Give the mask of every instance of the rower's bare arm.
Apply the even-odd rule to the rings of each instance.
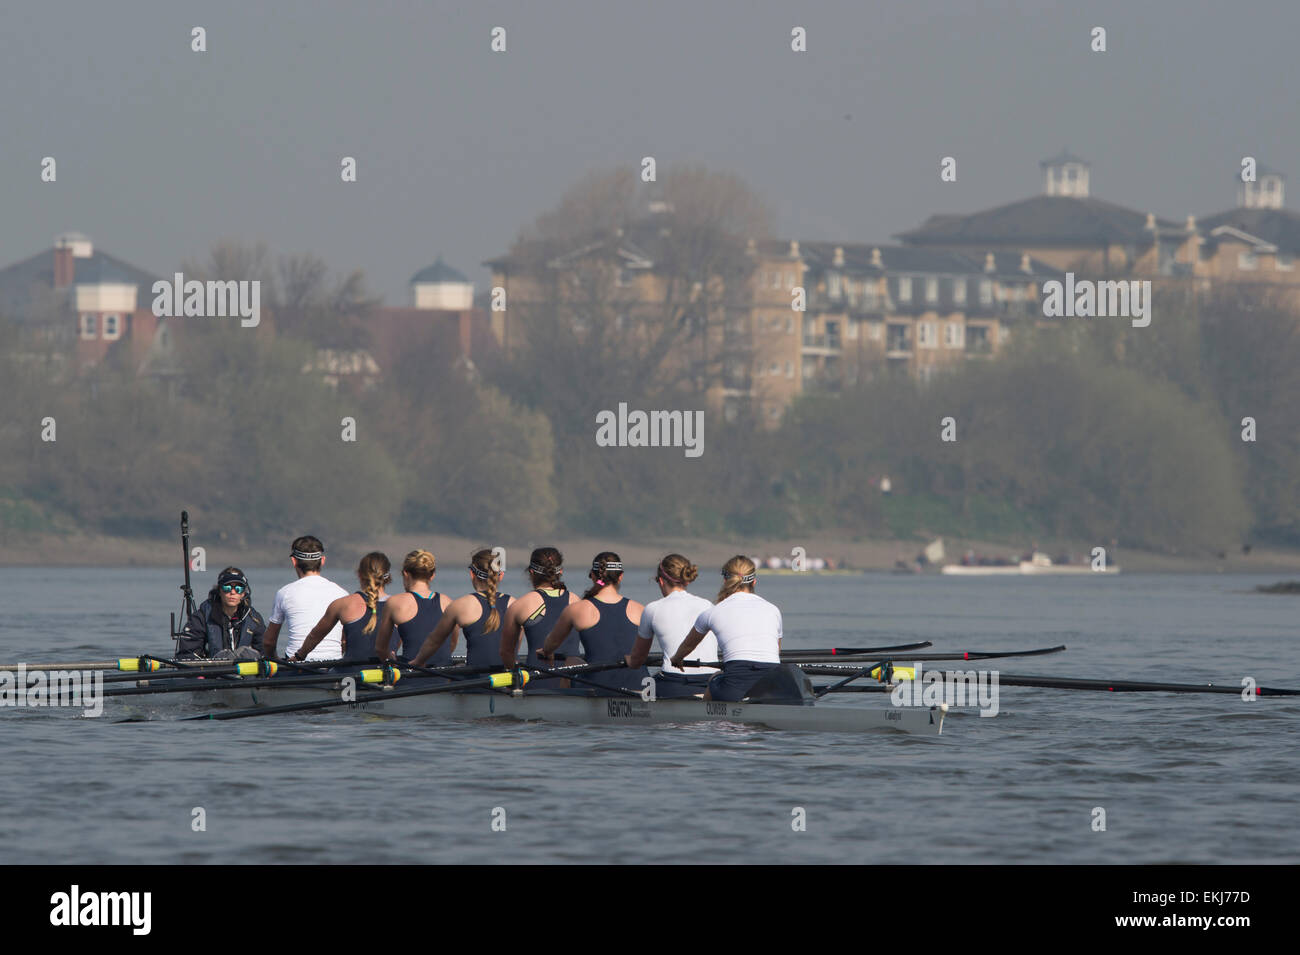
[[[653,643],[652,638],[647,638],[638,636],[631,652],[627,657],[627,666],[634,669],[644,666]]]
[[[453,602],[443,614],[435,628],[426,639],[416,657],[412,662],[414,665],[421,666],[437,653],[451,632],[458,624],[456,617],[456,602]]]
[[[694,628],[680,645],[671,661],[672,665],[681,670],[684,661],[697,647],[706,635]]]
[[[390,650],[390,640],[394,627],[394,622],[391,607],[392,602],[390,598],[385,604],[377,630],[375,643],[376,653],[381,661],[395,658],[395,653]]]
[[[503,665],[509,669],[513,669],[517,664],[517,655],[520,642],[520,629],[519,612],[513,607],[507,612],[502,630],[502,637],[499,651]]]
[[[281,627],[281,623],[271,623],[267,627],[263,635],[262,642],[262,651],[264,656],[272,659],[275,655],[276,644]]]

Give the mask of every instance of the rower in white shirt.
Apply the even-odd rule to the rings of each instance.
[[[638,629],[638,637],[627,659],[628,668],[643,667],[654,641],[658,641],[664,660],[661,670],[655,677],[655,696],[662,699],[692,697],[705,693],[710,678],[719,672],[716,668],[698,667],[684,670],[671,664],[671,658],[693,628],[700,615],[712,607],[707,599],[689,593],[686,588],[698,577],[698,568],[682,555],[674,553],[666,556],[659,562],[654,579],[663,597],[646,605]],[[692,659],[718,661],[718,645],[710,631],[697,646]]]
[[[294,658],[306,638],[334,600],[349,595],[343,588],[320,575],[325,559],[323,543],[315,536],[305,535],[294,540],[291,552],[291,562],[298,576],[297,580],[283,587],[277,592],[263,641],[263,653],[268,659],[275,656],[276,645],[282,626],[287,630],[286,658]],[[342,657],[342,626],[337,622],[306,658],[310,661],[338,659]]]
[[[722,671],[711,678],[704,696],[706,700],[741,701],[758,681],[771,671],[779,669],[782,622],[780,609],[754,593],[757,569],[748,557],[735,556],[721,569],[724,582],[715,605],[700,614],[692,630],[671,658],[672,666],[680,668],[686,659],[695,658],[695,650],[711,630],[716,638],[723,665]]]

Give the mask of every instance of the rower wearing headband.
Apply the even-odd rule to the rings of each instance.
[[[282,627],[287,629],[286,657],[294,656],[314,627],[323,617],[334,600],[349,595],[343,588],[323,577],[321,571],[325,561],[325,548],[318,538],[308,535],[294,539],[291,550],[291,561],[298,579],[277,591],[269,623],[263,639],[263,652],[269,657],[274,656],[278,637]],[[342,625],[336,622],[320,642],[305,659],[311,660],[333,660],[342,657]]]
[[[697,658],[693,653],[711,630],[716,638],[723,666],[723,671],[711,678],[704,696],[705,700],[740,701],[764,674],[779,667],[783,620],[777,607],[755,594],[756,570],[753,561],[743,556],[735,556],[722,567],[723,584],[714,605],[699,615],[693,628],[671,658],[671,665],[680,669],[686,659]]]
[[[614,552],[601,552],[593,561],[589,576],[593,583],[580,600],[565,608],[538,655],[544,663],[561,647],[574,628],[579,633],[584,659],[587,664],[624,663],[634,646],[644,606],[619,594],[624,565]],[[591,683],[604,687],[641,692],[649,675],[644,666],[633,669],[620,668],[583,675],[581,686]],[[620,695],[606,691],[601,695]]]
[[[458,625],[466,641],[466,664],[470,667],[500,668],[501,623],[514,599],[507,594],[498,594],[497,588],[504,576],[496,550],[484,548],[474,553],[468,567],[473,588],[471,592],[452,601],[442,615],[433,631],[428,635],[412,663],[423,667],[433,658]]]
[[[261,657],[260,649],[266,625],[261,615],[253,608],[251,586],[243,572],[236,567],[227,567],[221,571],[207,598],[191,616],[178,640],[177,659],[205,659],[255,660]]]

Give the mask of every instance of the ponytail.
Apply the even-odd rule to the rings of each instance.
[[[363,557],[358,565],[357,574],[367,606],[371,613],[370,618],[363,630],[366,635],[373,633],[376,629],[378,617],[377,603],[379,594],[387,583],[391,580],[389,559],[382,552],[371,552]]]
[[[496,606],[498,575],[495,552],[491,549],[481,549],[472,556],[469,568],[478,582],[475,586],[476,590],[486,598],[488,605],[488,612],[484,622],[484,632],[489,633],[498,629],[500,625],[500,615]]]
[[[719,592],[715,603],[720,603],[734,594],[740,592],[753,592],[753,587],[756,580],[756,567],[751,559],[742,555],[737,555],[729,560],[723,567],[721,572],[724,579],[723,585]]]

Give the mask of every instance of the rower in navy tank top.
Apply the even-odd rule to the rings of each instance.
[[[373,610],[367,605],[363,616],[351,622],[343,622],[342,626],[345,646],[343,660],[347,662],[368,662],[375,658],[375,626],[371,626],[371,622],[383,609],[386,600],[378,601],[377,610]],[[365,600],[367,595],[358,591],[355,595]],[[370,632],[366,633],[366,627],[370,627]]]
[[[357,577],[362,589],[331,601],[320,620],[307,636],[292,659],[304,659],[337,624],[342,626],[343,655],[341,659],[350,663],[367,661],[376,655],[375,638],[384,602],[389,598],[384,586],[391,580],[389,559],[381,552],[372,552],[362,558],[357,569]]]
[[[400,655],[407,660],[412,660],[418,653],[424,641],[436,626],[442,614],[442,599],[440,593],[434,592],[428,598],[413,592],[417,608],[414,616],[405,622],[397,624],[396,628],[400,641]],[[450,666],[453,649],[452,642],[448,641],[429,659],[428,667],[441,667]]]
[[[499,666],[501,662],[499,654],[501,638],[501,623],[511,602],[511,597],[507,594],[496,595],[495,606],[496,611],[495,618],[496,626],[488,630],[493,605],[484,594],[476,592],[472,596],[477,599],[481,607],[481,615],[474,622],[461,625],[461,630],[466,642],[466,664],[471,667]]]
[[[632,652],[638,633],[638,625],[628,618],[628,607],[631,602],[627,597],[611,603],[593,597],[588,600],[597,608],[598,620],[593,626],[579,630],[584,660],[589,664],[618,663]],[[590,674],[590,680],[605,687],[615,687],[640,692],[643,688],[642,680],[650,676],[645,666],[635,669],[620,669]]]
[[[589,664],[622,663],[633,649],[643,608],[641,604],[623,597],[618,593],[624,566],[616,553],[602,552],[593,561],[590,575],[593,585],[580,600],[566,608],[549,635],[539,655],[545,661],[554,655],[576,629],[579,635],[585,662]],[[584,687],[606,695],[622,695],[607,692],[614,688],[641,692],[650,676],[644,666],[629,670],[624,667],[581,675],[581,681],[574,679],[575,687]]]
[[[415,658],[427,637],[432,633],[451,601],[445,596],[433,590],[431,584],[436,572],[436,559],[430,551],[419,549],[406,554],[402,567],[404,593],[392,596],[385,605],[376,633],[375,648],[378,658],[385,661],[395,661],[399,653],[407,662]],[[449,666],[456,642],[454,638],[445,642],[429,663],[434,667]]]
[[[508,594],[497,594],[497,588],[504,577],[497,551],[483,548],[472,556],[469,568],[473,588],[471,592],[451,601],[411,662],[418,666],[425,666],[440,653],[448,639],[458,626],[465,636],[467,647],[467,664],[472,667],[500,667],[501,627],[509,608],[515,602]]]

